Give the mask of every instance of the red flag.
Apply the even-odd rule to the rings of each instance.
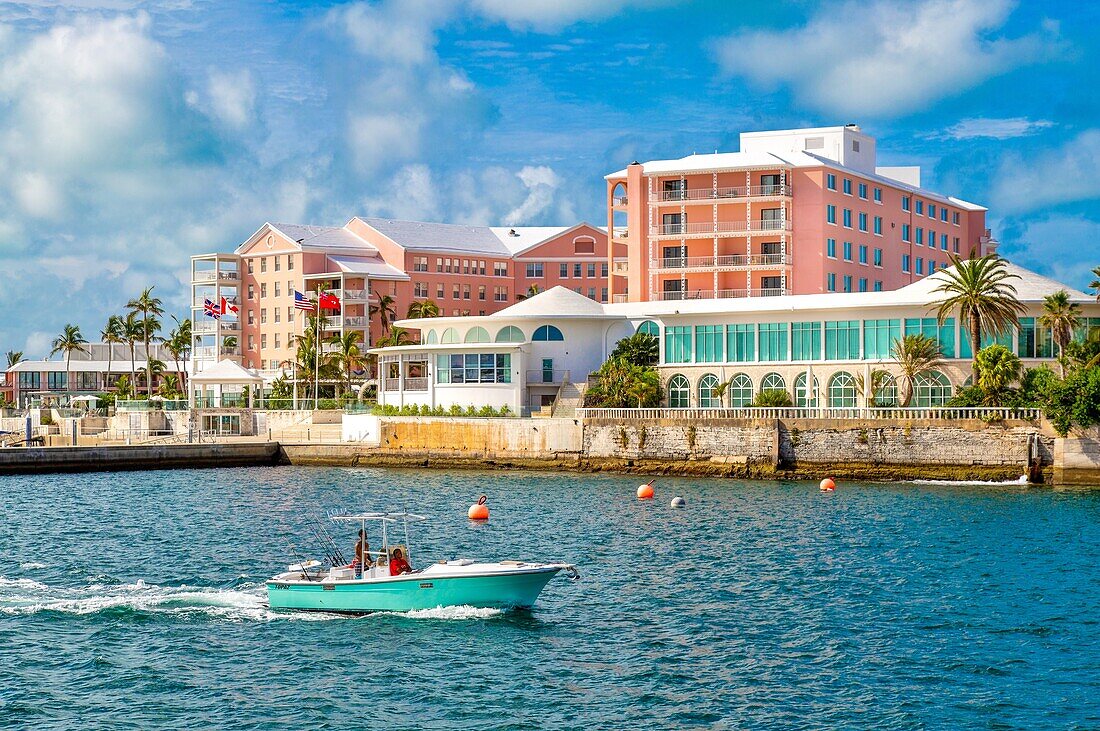
[[[340,301],[336,296],[329,292],[322,292],[319,296],[318,304],[321,309],[330,310],[334,310],[338,312],[341,310],[341,305]]]
[[[239,312],[239,308],[235,305],[227,301],[226,297],[221,297],[221,314],[225,314],[230,311],[236,314]]]

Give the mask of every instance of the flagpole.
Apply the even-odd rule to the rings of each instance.
[[[314,397],[314,410],[318,409],[318,398],[319,362],[320,351],[321,347],[320,336],[321,327],[320,326],[321,312],[320,299],[321,297],[319,289],[318,294],[316,313],[315,359]]]

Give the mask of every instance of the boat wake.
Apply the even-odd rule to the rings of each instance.
[[[273,612],[266,606],[263,585],[230,589],[185,586],[167,587],[138,581],[130,584],[92,584],[75,588],[53,587],[31,579],[10,579],[0,575],[0,615],[32,615],[49,612],[74,615],[85,615],[116,611],[128,611],[173,616],[184,618],[206,616],[226,621],[317,620],[335,619],[337,615],[318,613],[290,612]]]
[[[92,584],[76,588],[54,587],[29,578],[9,578],[0,576],[0,615],[21,616],[52,612],[73,615],[86,615],[117,611],[127,611],[187,618],[207,617],[234,622],[262,622],[280,620],[318,621],[356,618],[348,615],[319,612],[275,611],[268,608],[263,584],[232,589],[184,586],[171,587],[148,584],[141,580],[128,584]],[[475,620],[492,618],[505,613],[499,609],[464,606],[449,606],[405,612],[379,612],[370,616],[391,616],[419,620]]]
[[[950,480],[920,479],[912,480],[912,484],[941,485],[956,486],[977,485],[1000,486],[1024,486],[1029,485],[1027,475],[1022,475],[1015,480],[997,481],[969,480]]]

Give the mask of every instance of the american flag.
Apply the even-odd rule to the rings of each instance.
[[[204,314],[218,320],[223,313],[220,307],[209,299],[205,299],[204,304]]]
[[[316,311],[316,304],[299,291],[295,290],[294,293],[294,298],[295,302],[294,307],[297,309],[312,312]]]

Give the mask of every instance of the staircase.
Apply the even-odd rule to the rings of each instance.
[[[565,380],[561,385],[553,406],[552,414],[553,418],[575,418],[577,409],[582,407],[584,402],[584,394],[588,386],[587,381],[578,384]]]

